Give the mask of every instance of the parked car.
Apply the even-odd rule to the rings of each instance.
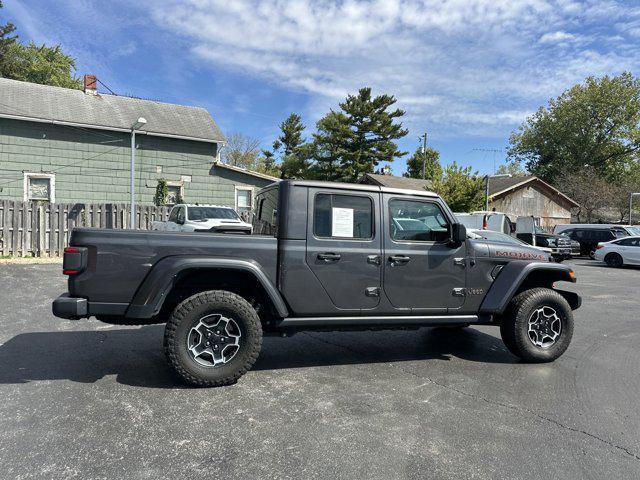
[[[640,265],[640,236],[629,236],[624,238],[604,243],[599,243],[596,248],[595,253],[595,259],[599,261],[604,261],[608,266],[615,267],[620,267],[624,265]]]
[[[515,237],[505,233],[488,230],[476,229],[467,229],[467,234],[468,238],[490,240],[488,241],[520,245],[538,249],[547,253],[551,256],[551,249],[540,247],[534,247]]]
[[[539,218],[535,217],[523,217],[516,219],[516,237],[528,244],[547,249],[550,251],[555,261],[559,263],[565,260],[572,258],[572,247],[570,238],[564,235],[558,235],[548,232],[539,226]]]
[[[556,228],[554,231],[558,230],[563,236],[567,236],[572,240],[579,242],[580,246],[580,255],[587,256],[594,258],[596,247],[599,243],[604,243],[628,236],[630,231],[619,226],[601,225],[583,225],[570,228]]]
[[[549,254],[526,245],[467,238],[466,230],[439,195],[426,191],[402,190],[370,185],[288,180],[264,188],[256,197],[260,222],[276,219],[273,236],[252,235],[247,237],[156,231],[74,228],[63,261],[63,273],[69,275],[68,291],[53,302],[53,313],[60,318],[75,319],[92,317],[111,324],[144,324],[165,323],[164,350],[170,366],[186,382],[204,387],[232,384],[254,364],[260,352],[263,335],[287,336],[303,330],[404,329],[425,326],[466,326],[472,324],[499,326],[506,347],[526,362],[550,362],[565,352],[573,336],[573,311],[581,305],[580,295],[557,288],[562,281],[575,282],[575,274],[569,267],[549,262]]]
[[[553,233],[560,234],[570,230],[585,230],[594,229],[598,230],[603,229],[611,229],[622,232],[623,234],[633,236],[640,235],[640,226],[634,225],[603,224],[558,224],[554,226]]]
[[[201,232],[224,233],[237,233],[252,234],[252,225],[241,220],[237,212],[230,207],[214,205],[206,205],[178,204],[173,207],[167,222],[157,221],[150,222],[152,230],[179,232]]]

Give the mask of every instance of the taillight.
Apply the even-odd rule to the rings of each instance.
[[[604,245],[600,244],[599,243],[596,247],[596,249],[600,249],[604,247]]]
[[[86,247],[73,247],[72,246],[64,248],[63,267],[63,275],[75,275],[81,273],[86,268],[87,264],[88,251]]]

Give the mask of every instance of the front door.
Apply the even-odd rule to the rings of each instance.
[[[384,291],[391,304],[397,309],[411,309],[412,313],[437,314],[462,308],[465,298],[465,286],[466,248],[464,243],[453,247],[450,241],[452,219],[448,218],[441,207],[434,199],[395,197],[391,194],[384,194],[383,199],[386,229],[384,243]]]
[[[374,308],[379,304],[381,281],[381,235],[379,231],[379,194],[366,192],[345,193],[337,190],[309,188],[308,217],[313,221],[308,221],[306,263],[321,284],[336,309],[355,312]]]

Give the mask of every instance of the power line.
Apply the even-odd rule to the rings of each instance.
[[[117,96],[119,95],[117,94],[105,84],[98,78],[96,78],[97,82],[104,86],[112,95]]]

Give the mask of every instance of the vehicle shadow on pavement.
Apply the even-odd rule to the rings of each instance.
[[[163,324],[136,328],[91,331],[47,332],[26,333],[17,335],[0,346],[0,384],[14,384],[45,380],[67,380],[83,383],[93,383],[109,375],[116,375],[117,382],[129,385],[153,388],[179,388],[184,385],[173,376],[166,363],[162,349]]]
[[[145,327],[94,331],[40,332],[19,334],[0,346],[0,384],[18,384],[36,381],[67,380],[82,383],[93,383],[109,375],[116,375],[116,381],[121,384],[151,388],[182,388],[186,387],[170,372],[162,350],[163,324]],[[517,359],[508,353],[499,339],[474,329],[455,330],[444,328],[433,328],[416,331],[387,332],[313,332],[301,333],[291,338],[265,338],[262,352],[253,370],[271,370],[334,365],[394,362],[417,360],[449,360],[453,357],[480,363],[516,363]]]
[[[423,360],[450,360],[454,357],[469,361],[483,363],[519,363],[518,359],[509,353],[501,340],[475,329],[425,328],[416,331],[336,332],[307,332],[298,334],[291,339],[266,339],[262,352],[253,370],[269,370],[336,365],[397,362]]]

